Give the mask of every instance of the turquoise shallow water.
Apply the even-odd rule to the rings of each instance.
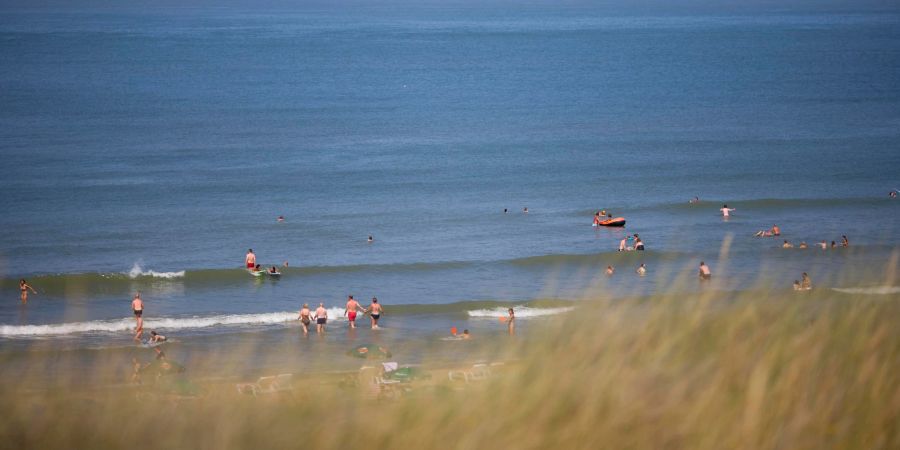
[[[8,346],[44,339],[72,340],[74,347],[127,340],[130,293],[141,289],[148,304],[148,322],[185,338],[277,328],[300,303],[324,301],[336,309],[348,293],[393,305],[455,305],[452,309],[395,309],[413,335],[474,318],[469,311],[498,309],[539,297],[579,298],[608,263],[620,269],[603,287],[609,296],[654,291],[667,286],[667,277],[634,278],[632,269],[644,261],[655,274],[693,271],[700,259],[711,263],[723,289],[740,289],[763,277],[786,286],[806,270],[824,287],[851,288],[855,282],[834,275],[846,272],[882,273],[898,244],[898,201],[886,196],[900,185],[900,14],[762,14],[742,16],[627,16],[586,9],[325,9],[266,14],[232,10],[0,13],[0,154],[5,164],[0,220],[0,271],[7,300],[0,304],[0,337]],[[792,242],[851,239],[850,251],[781,252],[777,240],[750,237],[777,222]],[[255,280],[238,269],[249,246],[264,264],[291,263],[281,280]],[[629,219],[625,230],[590,228],[592,213],[602,207]],[[625,255],[613,252],[623,234],[638,232],[650,251]],[[41,291],[24,308],[18,304],[15,281],[24,275]],[[738,209],[727,223],[717,215],[722,202]],[[719,261],[720,246],[732,238],[728,261]]]

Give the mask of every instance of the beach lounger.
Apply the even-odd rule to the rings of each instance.
[[[491,371],[487,364],[474,364],[470,370],[454,370],[448,372],[448,377],[451,382],[458,381],[463,381],[466,383],[481,381],[488,379],[491,375]]]
[[[293,391],[293,374],[278,374],[280,375],[261,377],[256,383],[243,383],[237,384],[237,389],[240,394],[250,394],[254,396],[258,396],[264,394],[273,394]]]

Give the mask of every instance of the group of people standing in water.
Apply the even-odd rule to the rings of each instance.
[[[378,322],[383,312],[383,308],[375,296],[368,307],[362,307],[358,301],[354,299],[353,295],[349,295],[344,312],[344,316],[348,319],[350,329],[356,329],[356,320],[359,314],[369,314],[371,322],[371,329],[379,329]],[[301,323],[304,335],[308,335],[309,331],[309,326],[315,320],[317,333],[324,333],[328,317],[328,312],[323,303],[319,303],[319,305],[314,312],[310,309],[308,304],[304,303],[299,313],[298,319]]]

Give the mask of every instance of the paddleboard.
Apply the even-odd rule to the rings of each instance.
[[[273,272],[266,272],[269,276],[274,277],[280,277],[281,275],[281,273],[279,272],[271,273]]]
[[[265,275],[266,272],[264,271],[249,271],[250,274],[255,277],[260,277],[264,275]]]

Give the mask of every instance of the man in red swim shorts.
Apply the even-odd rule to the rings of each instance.
[[[246,264],[246,268],[250,270],[254,269],[254,268],[256,264],[256,257],[252,249],[249,249],[247,254],[246,255],[245,260]]]
[[[346,305],[345,314],[348,318],[350,328],[356,328],[355,321],[357,316],[357,312],[360,308],[359,303],[354,299],[352,295],[348,295],[348,300]]]

